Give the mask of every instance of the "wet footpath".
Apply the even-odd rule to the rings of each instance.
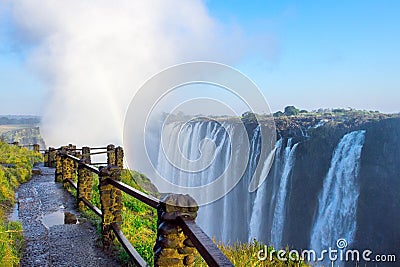
[[[76,202],[73,196],[64,189],[61,184],[54,182],[54,169],[38,166],[35,171],[42,174],[35,174],[30,181],[21,185],[17,192],[17,205],[12,215],[12,219],[21,221],[23,226],[23,233],[25,246],[20,266],[113,266],[120,266],[116,260],[108,256],[97,246],[99,237],[94,226],[84,218],[80,216],[76,209]]]

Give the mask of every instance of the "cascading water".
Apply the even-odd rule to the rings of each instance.
[[[274,245],[279,246],[281,242],[285,217],[287,187],[294,163],[296,148],[298,144],[293,144],[292,139],[281,139],[276,142],[275,147],[268,155],[261,155],[261,127],[257,126],[249,132],[249,138],[243,133],[234,137],[244,140],[248,138],[249,146],[249,155],[247,167],[240,182],[234,189],[222,198],[212,203],[201,207],[199,211],[198,223],[207,234],[225,242],[246,241],[255,238],[265,242],[272,240]],[[230,140],[233,131],[237,130],[230,123],[223,124],[213,121],[198,121],[183,125],[179,123],[167,124],[165,129],[167,138],[164,147],[159,147],[157,169],[165,177],[171,177],[171,182],[183,186],[194,187],[210,183],[225,170],[231,159],[234,166],[244,161],[240,147],[232,148]],[[189,165],[192,161],[201,157],[201,153],[215,154],[213,162],[203,172],[183,172],[174,166],[173,162],[185,169],[190,169]],[[258,162],[262,157],[263,167],[258,175],[257,181],[264,181],[255,193],[250,193],[248,189]],[[216,146],[214,151],[205,149],[200,153],[199,149],[206,138]],[[271,164],[274,170],[272,177],[269,171]],[[235,169],[227,175],[235,175]],[[182,139],[177,139],[177,135],[181,135]],[[178,150],[175,142],[179,143]],[[169,160],[164,157],[168,154]],[[266,179],[267,175],[272,179]]]
[[[229,178],[237,175],[237,168],[243,167],[244,172],[243,177],[230,193],[226,178],[222,185],[228,194],[215,202],[205,205],[200,208],[197,222],[207,234],[225,242],[248,239],[248,231],[243,225],[249,225],[254,196],[248,192],[249,182],[252,178],[261,154],[261,127],[257,126],[251,130],[248,136],[232,123],[221,123],[210,120],[208,121],[196,121],[184,124],[178,122],[166,124],[164,129],[166,138],[158,149],[157,164],[157,171],[164,177],[170,178],[170,182],[181,186],[190,187],[202,186],[211,183],[223,173]],[[198,159],[205,155],[213,155],[213,162],[200,171],[189,171],[196,169],[202,169],[194,165],[194,161],[198,160],[198,165],[208,165]],[[248,160],[243,158],[242,145],[247,139],[248,145]],[[232,147],[232,137],[242,141],[237,142],[240,146]],[[213,147],[204,145],[205,140],[215,145]],[[235,167],[230,170],[226,167],[231,163]],[[213,194],[212,187],[208,193]],[[230,223],[235,220],[235,224]],[[218,220],[209,218],[218,218]]]
[[[280,248],[282,244],[283,229],[285,221],[285,211],[287,195],[287,187],[290,175],[294,164],[295,157],[295,153],[298,143],[291,147],[292,139],[289,139],[286,147],[284,153],[284,166],[282,176],[281,176],[279,188],[276,201],[274,214],[272,223],[271,234],[271,241],[272,245],[276,248]]]
[[[266,242],[271,241],[274,246],[279,248],[281,245],[285,220],[288,184],[295,160],[295,152],[298,144],[293,144],[293,139],[289,138],[284,148],[283,145],[285,140],[282,138],[277,141],[275,148],[275,156],[273,166],[273,171],[269,179],[262,184],[256,193],[249,228],[249,236],[248,241],[250,242],[255,238],[260,241]],[[261,172],[261,178],[268,174]],[[269,156],[263,166],[266,166]]]
[[[260,180],[264,178],[264,182],[261,185],[256,192],[256,196],[254,202],[252,213],[249,226],[249,237],[248,242],[252,242],[253,239],[261,240],[264,236],[265,226],[266,225],[261,223],[264,221],[265,214],[263,213],[263,209],[267,196],[267,185],[269,181],[265,180],[268,175],[270,165],[273,161],[278,162],[283,139],[279,139],[276,144],[274,149],[266,159],[264,163],[262,171],[260,176]]]
[[[339,239],[345,239],[349,245],[354,241],[357,224],[356,218],[357,212],[357,204],[359,193],[359,184],[358,177],[361,153],[365,138],[365,130],[350,132],[342,138],[334,151],[329,170],[324,180],[322,190],[319,195],[319,201],[317,213],[311,232],[310,248],[318,252],[318,253],[325,249],[331,248],[336,249],[336,241]]]
[[[267,244],[271,244],[277,249],[288,244],[290,248],[301,250],[313,249],[317,254],[328,248],[337,249],[336,241],[341,238],[346,239],[350,250],[367,248],[380,253],[386,253],[397,244],[399,238],[398,231],[398,195],[395,191],[399,182],[399,158],[396,153],[400,148],[398,138],[399,120],[372,121],[361,125],[356,124],[343,127],[338,124],[311,122],[303,136],[290,125],[277,128],[280,139],[275,143],[267,138],[269,150],[260,149],[260,142],[264,142],[266,138],[260,135],[268,125],[264,123],[259,127],[251,122],[246,121],[244,130],[238,129],[241,121],[232,118],[216,119],[197,119],[185,123],[172,120],[164,125],[162,131],[154,126],[151,130],[155,132],[149,140],[152,162],[156,173],[161,173],[164,178],[172,183],[183,186],[194,187],[210,184],[218,178],[222,172],[227,174],[228,179],[239,176],[240,180],[233,188],[228,186],[226,195],[212,202],[202,202],[198,214],[197,223],[209,236],[225,243],[246,242],[254,239]],[[213,164],[207,165],[202,172],[190,172],[192,164],[207,155],[212,155]],[[216,188],[212,185],[196,199],[201,199],[202,195],[213,195]],[[167,188],[157,186],[162,193],[176,192]],[[243,171],[238,176],[236,165],[244,165]],[[228,161],[236,168],[225,171]],[[161,144],[157,143],[165,130],[165,138]],[[218,188],[226,187],[223,179]],[[323,261],[320,265],[329,266],[329,262]],[[185,172],[174,166],[190,170]],[[153,177],[150,168],[148,177]],[[238,141],[232,146],[232,140]],[[371,212],[378,216],[370,216]],[[199,160],[199,165],[205,162]],[[397,131],[393,136],[392,130]]]

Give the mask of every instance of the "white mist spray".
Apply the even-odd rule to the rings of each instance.
[[[43,118],[42,133],[49,145],[56,146],[70,142],[80,145],[95,145],[111,143],[121,144],[123,121],[126,109],[135,92],[148,78],[170,65],[193,60],[209,60],[230,63],[240,55],[244,38],[236,33],[229,33],[214,19],[210,16],[203,1],[157,0],[151,1],[109,0],[76,0],[62,1],[44,0],[40,1],[17,0],[10,2],[14,15],[14,22],[18,27],[20,39],[23,45],[28,44],[31,48],[28,53],[29,64],[43,79],[48,89],[48,98]]]

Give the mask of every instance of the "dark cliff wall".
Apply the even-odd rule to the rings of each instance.
[[[357,214],[358,224],[356,236],[357,243],[354,247],[360,247],[380,253],[392,253],[399,249],[400,243],[400,155],[400,119],[388,119],[377,122],[369,123],[364,126],[366,130],[366,138],[361,157],[361,166],[359,175],[360,179],[360,193]]]
[[[400,246],[400,193],[400,118],[391,118],[376,121],[361,123],[353,126],[330,124],[308,131],[309,137],[302,140],[297,149],[296,160],[288,190],[287,214],[283,239],[283,243],[295,248],[307,248],[310,242],[310,232],[315,218],[315,213],[318,207],[318,195],[322,188],[323,181],[329,169],[333,152],[339,141],[346,133],[362,129],[366,131],[365,141],[362,151],[359,177],[360,185],[360,193],[357,210],[357,230],[354,248],[363,249],[367,248],[377,253],[389,253]]]

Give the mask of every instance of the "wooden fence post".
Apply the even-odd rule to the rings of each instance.
[[[122,195],[121,190],[107,183],[106,180],[107,178],[115,180],[120,181],[121,172],[120,168],[114,165],[109,165],[100,169],[99,182],[99,188],[101,205],[102,215],[102,238],[104,248],[109,248],[112,246],[115,236],[112,229],[112,224],[117,224],[115,225],[120,226],[122,222]]]
[[[111,144],[107,146],[107,164],[110,165],[115,165],[115,146]]]
[[[158,226],[156,243],[154,247],[155,257],[154,263],[156,267],[177,266],[189,266],[193,265],[197,251],[190,239],[184,234],[182,229],[177,222],[177,218],[181,216],[185,218],[185,220],[195,220],[197,216],[198,206],[195,200],[188,195],[176,194],[170,194],[163,198],[157,208],[158,218]]]
[[[90,148],[88,147],[82,147],[82,158],[79,163],[78,166],[78,184],[77,182],[78,188],[77,194],[78,198],[78,206],[80,210],[84,210],[85,209],[85,205],[81,200],[82,197],[86,198],[89,201],[91,201],[92,195],[92,190],[93,182],[92,175],[91,171],[85,168],[83,164],[89,164],[91,163],[90,154]]]

